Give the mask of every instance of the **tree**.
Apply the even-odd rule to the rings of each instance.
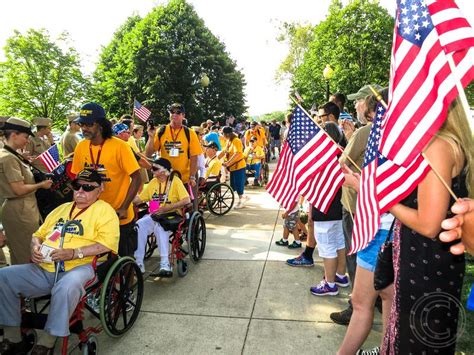
[[[78,103],[83,99],[87,81],[82,74],[80,68],[79,56],[73,48],[67,48],[68,40],[68,33],[62,33],[54,43],[46,30],[39,30],[29,29],[24,36],[17,30],[7,41],[5,48],[6,61],[0,64],[0,112],[4,115],[18,116],[29,119],[36,117],[50,117],[56,125],[64,123],[66,114],[71,111],[77,109]]]
[[[208,118],[230,116],[240,117],[245,110],[243,90],[245,83],[242,73],[236,69],[236,64],[225,51],[225,47],[205,26],[203,21],[185,0],[171,0],[167,5],[155,7],[144,19],[130,19],[115,35],[111,43],[104,50],[97,70],[94,74],[96,85],[96,93],[103,95],[102,102],[112,114],[119,115],[130,110],[134,98],[143,103],[163,122],[167,116],[166,107],[174,101],[183,102],[187,111],[186,116],[195,124]],[[209,77],[210,83],[208,87],[201,86],[200,79],[205,74]]]
[[[325,100],[326,84],[322,74],[326,65],[330,64],[334,71],[334,75],[330,82],[331,92],[354,93],[364,84],[375,83],[383,86],[388,85],[391,47],[394,24],[394,20],[385,9],[380,6],[377,1],[353,0],[344,8],[339,0],[333,0],[327,18],[315,27],[314,36],[304,57],[304,62],[296,69],[292,85],[307,102],[317,102],[321,103]]]
[[[288,79],[292,79],[296,69],[301,65],[304,59],[304,55],[313,37],[313,26],[308,24],[302,25],[303,24],[285,22],[281,24],[280,30],[280,34],[277,38],[277,41],[281,42],[285,42],[289,45],[289,50],[288,54],[277,70],[275,77],[278,82]]]

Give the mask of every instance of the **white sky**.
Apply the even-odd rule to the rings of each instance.
[[[326,15],[330,0],[294,0],[288,1],[274,0],[188,0],[211,31],[225,43],[227,50],[243,72],[247,82],[246,97],[250,115],[258,115],[287,108],[289,83],[277,85],[274,80],[276,70],[287,53],[286,46],[276,41],[278,25],[281,21],[294,22],[302,22],[318,24]],[[116,29],[134,12],[143,17],[155,6],[164,3],[164,0],[83,0],[79,1],[67,0],[2,0],[0,7],[0,45],[3,49],[7,38],[11,36],[15,28],[23,33],[30,28],[46,28],[53,37],[63,31],[68,31],[73,42],[71,44],[80,53],[83,65],[88,73],[92,71],[99,54],[101,46],[107,45]],[[474,25],[474,2],[470,0],[457,0],[458,5]],[[396,0],[383,0],[379,2],[394,15]],[[3,50],[0,56],[3,60]]]

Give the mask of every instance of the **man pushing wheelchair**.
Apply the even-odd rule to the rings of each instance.
[[[21,298],[35,298],[51,294],[51,299],[48,318],[42,335],[30,354],[52,354],[57,337],[69,337],[69,320],[85,292],[84,285],[96,276],[92,264],[95,255],[111,252],[117,253],[119,238],[119,220],[115,211],[108,203],[97,199],[103,190],[103,178],[97,170],[82,170],[72,184],[74,191],[74,200],[58,207],[49,214],[42,226],[33,234],[32,245],[31,264],[16,265],[0,269],[0,327],[4,327],[4,340],[0,344],[0,354],[26,354],[29,345],[23,340],[20,332],[21,318]],[[70,224],[64,232],[62,228],[66,223]],[[59,274],[54,271],[59,270]]]

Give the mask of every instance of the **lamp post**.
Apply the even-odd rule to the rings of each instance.
[[[333,77],[334,71],[328,63],[323,71],[323,76],[326,82],[326,101],[330,100],[329,99],[330,91],[330,84],[329,82],[332,77]]]

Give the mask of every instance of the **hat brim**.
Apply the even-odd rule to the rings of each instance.
[[[30,128],[19,125],[14,124],[7,122],[5,122],[3,126],[0,128],[3,130],[12,130],[17,131],[22,133],[26,133],[32,136],[34,136],[34,135]]]
[[[80,116],[78,118],[72,121],[72,122],[86,124],[92,124],[96,122],[98,122],[102,120],[105,120],[105,117],[101,118],[97,118]]]

